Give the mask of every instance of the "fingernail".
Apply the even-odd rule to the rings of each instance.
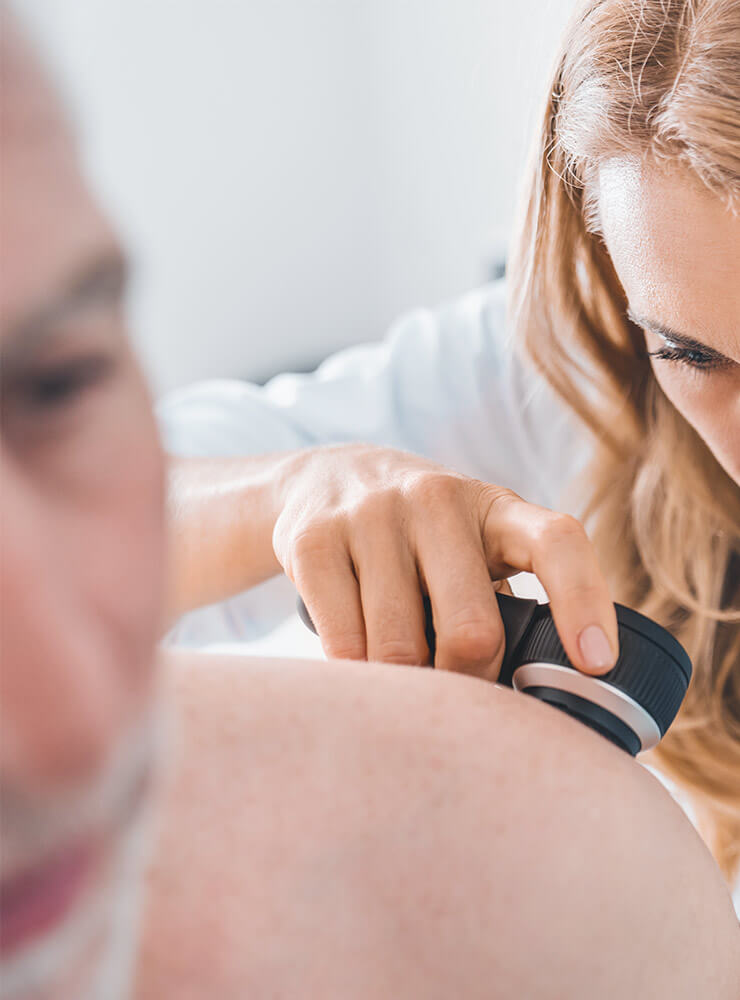
[[[601,627],[597,625],[589,625],[581,631],[578,641],[580,652],[588,669],[597,671],[611,668],[614,664],[615,657],[607,636]]]

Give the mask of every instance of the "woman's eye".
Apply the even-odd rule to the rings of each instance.
[[[681,363],[698,370],[707,371],[723,367],[725,362],[712,355],[696,350],[668,347],[663,347],[656,351],[648,352],[650,357]]]

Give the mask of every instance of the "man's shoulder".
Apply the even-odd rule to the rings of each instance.
[[[670,966],[671,956],[691,942],[702,962],[729,983],[734,921],[718,872],[678,808],[645,770],[594,732],[535,700],[472,678],[417,668],[177,654],[167,666],[175,721],[172,779],[150,878],[141,996],[154,997],[187,983],[188,995],[354,996],[366,1000],[389,996],[697,996],[695,977],[682,992],[670,992],[687,974]],[[620,961],[590,961],[608,948]],[[537,963],[531,962],[530,940],[537,940]]]
[[[450,761],[475,760],[489,769],[491,778],[511,772],[512,759],[539,772],[570,773],[596,767],[621,775],[639,775],[652,783],[634,761],[595,733],[561,713],[529,697],[477,678],[424,668],[345,661],[304,660],[207,654],[173,649],[162,654],[168,659],[166,671],[175,701],[191,722],[222,732],[232,722],[254,738],[255,748],[264,731],[274,732],[281,720],[291,719],[290,727],[279,726],[285,748],[295,738],[305,738],[315,745],[326,739],[337,746],[344,740],[358,751],[365,743],[371,754],[407,757],[407,748],[418,747],[423,756],[427,751],[444,752]],[[336,758],[337,769],[347,763],[346,759]]]

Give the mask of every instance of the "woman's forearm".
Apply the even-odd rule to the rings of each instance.
[[[170,581],[168,609],[170,620],[194,608],[219,601],[254,586],[279,572],[281,568],[273,550],[272,536],[285,478],[298,460],[297,453],[232,458],[170,458],[168,487],[171,542]]]

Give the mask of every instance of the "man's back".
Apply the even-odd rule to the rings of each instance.
[[[305,664],[182,657],[170,673],[177,703],[176,752],[162,835],[150,877],[150,904],[144,932],[139,997],[212,997],[429,998],[660,998],[736,998],[740,975],[740,933],[721,874],[678,807],[648,772],[596,734],[536,701],[476,680],[430,671],[356,664]]]

